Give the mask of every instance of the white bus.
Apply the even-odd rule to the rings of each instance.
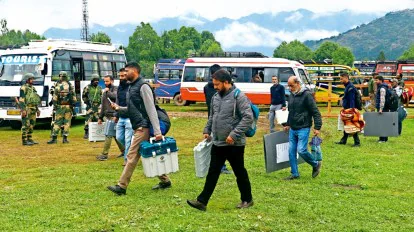
[[[304,87],[314,90],[314,85],[310,80],[305,67],[298,62],[279,58],[240,58],[218,57],[213,58],[191,58],[187,59],[185,64],[182,78],[180,91],[182,99],[191,102],[204,102],[205,100],[203,89],[207,82],[210,78],[209,69],[213,64],[217,64],[231,72],[236,87],[243,91],[254,104],[270,104],[270,88],[272,85],[271,80],[273,75],[277,76],[281,84],[285,86],[286,91],[286,95],[288,95],[287,81],[290,76],[294,75],[298,77]],[[260,83],[251,81],[253,76],[262,72],[264,76]]]
[[[48,104],[51,100],[50,89],[59,78],[58,76],[61,71],[67,71],[69,79],[75,88],[76,95],[78,102],[75,108],[76,112],[80,115],[84,115],[86,111],[86,106],[83,102],[81,97],[83,89],[86,85],[90,84],[92,74],[97,74],[102,77],[109,74],[117,79],[117,71],[125,66],[126,60],[124,51],[113,45],[71,40],[54,40],[50,39],[29,42],[29,45],[17,49],[7,50],[2,53],[0,57],[0,120],[10,120],[12,128],[19,128],[21,123],[20,111],[17,103],[19,95],[19,90],[22,84],[22,77],[27,73],[33,73],[35,77],[34,85],[38,93],[41,97],[40,113],[40,119],[51,118],[53,108]],[[102,79],[99,85],[103,85]]]

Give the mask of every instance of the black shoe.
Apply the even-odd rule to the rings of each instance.
[[[161,182],[158,184],[152,187],[152,190],[165,189],[170,188],[171,186],[171,181],[167,181],[169,182]]]
[[[86,131],[83,137],[84,139],[88,139],[89,137],[88,131],[87,133]]]
[[[122,152],[121,154],[117,156],[117,158],[121,158],[125,156],[124,155]]]
[[[335,142],[335,144],[344,145],[347,143],[345,142],[341,141],[339,142]]]
[[[100,156],[96,156],[96,159],[100,161],[106,161],[108,159],[108,155],[98,155]]]
[[[188,205],[201,211],[206,211],[206,205],[202,203],[197,200],[187,200]]]
[[[297,176],[290,175],[289,177],[284,178],[284,180],[291,180],[298,179],[301,177]]]
[[[360,147],[362,145],[358,144],[355,144],[350,147]]]
[[[56,144],[57,142],[57,136],[52,136],[52,139],[47,142],[47,144]]]
[[[33,143],[27,140],[23,140],[25,141],[22,141],[22,145],[25,146],[30,146],[35,145]]]
[[[312,178],[314,178],[318,176],[319,175],[322,163],[321,161],[318,161],[318,163],[317,167],[313,168],[312,174]]]
[[[28,139],[28,142],[30,142],[34,145],[40,144],[39,143],[31,139]]]
[[[68,139],[67,141],[67,136],[63,136],[63,140],[62,143],[69,143]]]
[[[126,189],[122,188],[118,185],[114,185],[116,186],[109,186],[107,187],[108,189],[109,190],[116,194],[120,196],[121,195],[126,195]]]
[[[254,203],[252,199],[250,202],[248,202],[244,201],[240,203],[235,207],[240,209],[244,208],[248,208],[254,205]]]

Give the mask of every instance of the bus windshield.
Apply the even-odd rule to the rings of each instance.
[[[0,85],[20,85],[23,78],[26,73],[32,73],[35,77],[34,85],[43,85],[44,78],[41,74],[41,64],[44,63],[44,58],[40,55],[10,55],[1,57],[0,78]]]

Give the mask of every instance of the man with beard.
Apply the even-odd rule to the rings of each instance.
[[[202,211],[206,210],[208,202],[215,188],[220,175],[221,169],[226,160],[228,160],[232,168],[237,179],[237,183],[241,196],[241,202],[235,207],[240,208],[247,208],[253,206],[253,200],[251,190],[251,186],[247,171],[244,165],[244,153],[246,141],[245,133],[253,123],[253,115],[248,98],[242,92],[236,97],[237,88],[233,85],[230,73],[223,69],[221,69],[213,74],[213,83],[217,93],[212,97],[211,114],[203,133],[205,139],[213,139],[213,145],[211,151],[211,161],[204,188],[200,195],[195,200],[187,200],[187,203],[192,207]]]
[[[99,115],[98,124],[103,124],[101,123],[105,120],[108,124],[110,121],[115,122],[115,110],[113,110],[111,106],[111,102],[116,102],[117,90],[119,88],[113,85],[114,79],[111,75],[104,76],[104,82],[106,87],[103,92],[101,101],[102,103],[101,109]],[[96,157],[98,161],[104,161],[108,159],[108,155],[111,145],[113,136],[106,135],[105,140],[104,146],[102,154]],[[124,152],[124,148],[122,144],[121,144],[115,139],[116,142],[122,154]]]
[[[119,113],[126,113],[130,119],[134,133],[127,157],[127,162],[119,181],[117,185],[112,186],[108,186],[108,189],[118,195],[125,195],[133,173],[140,158],[139,151],[140,144],[144,141],[149,140],[150,134],[149,128],[152,124],[156,141],[162,140],[160,124],[155,106],[155,97],[151,88],[140,75],[141,68],[137,62],[131,62],[125,65],[125,70],[127,79],[130,83],[126,99],[127,103],[127,107],[121,107],[113,102],[112,107]],[[160,183],[152,187],[153,190],[171,188],[171,182],[166,174],[159,176]]]

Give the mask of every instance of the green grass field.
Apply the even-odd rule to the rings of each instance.
[[[61,145],[61,137],[58,145],[46,145],[49,135],[46,125],[38,127],[33,138],[42,144],[32,147],[21,147],[20,132],[6,127],[0,128],[0,231],[414,231],[414,168],[413,135],[414,120],[404,120],[403,137],[391,138],[387,144],[376,144],[377,138],[361,136],[362,148],[351,148],[352,138],[346,146],[334,145],[341,138],[341,132],[336,131],[336,119],[325,119],[322,132],[324,160],[321,173],[315,180],[311,178],[311,167],[305,164],[300,165],[301,178],[291,182],[281,180],[290,174],[288,169],[268,174],[265,173],[262,137],[268,126],[262,121],[258,135],[249,139],[245,155],[245,162],[250,177],[255,204],[252,208],[241,210],[235,208],[240,199],[234,175],[222,175],[205,213],[189,207],[185,201],[196,197],[201,192],[205,179],[196,178],[192,148],[201,140],[205,119],[173,117],[173,126],[169,135],[176,138],[179,148],[180,171],[170,175],[174,187],[160,191],[152,191],[151,187],[157,183],[157,178],[146,178],[143,174],[142,165],[138,165],[126,195],[119,197],[106,190],[106,186],[116,184],[121,173],[123,160],[114,158],[119,154],[114,143],[112,147],[110,159],[105,162],[96,161],[95,156],[102,151],[103,143],[90,143],[82,139],[83,131],[81,119],[77,119],[69,137],[70,145]]]

